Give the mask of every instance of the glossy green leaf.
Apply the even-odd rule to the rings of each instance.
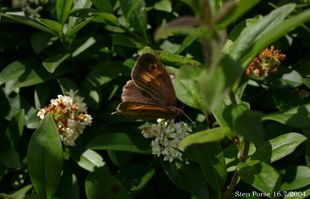
[[[238,134],[243,136],[247,139],[253,142],[256,146],[260,146],[263,143],[264,139],[264,135],[265,131],[261,121],[262,114],[258,113],[259,112],[250,111],[248,107],[244,104],[240,104],[236,106],[231,105],[226,108],[224,112],[224,118],[227,123],[231,129],[233,133]]]
[[[154,4],[154,8],[157,10],[168,12],[170,13],[172,10],[172,6],[170,1],[168,0],[161,0],[159,1]]]
[[[83,28],[89,23],[91,22],[94,17],[90,17],[88,18],[77,24],[76,24],[69,29],[68,32],[65,33],[65,37],[71,37],[81,30]]]
[[[201,145],[196,145],[189,148],[188,149],[190,153],[189,155],[189,159],[196,162],[200,165],[201,171],[209,185],[214,191],[216,194],[217,198],[222,198],[221,193],[222,188],[224,185],[226,181],[227,173],[227,167],[226,169],[224,154],[222,148],[219,143],[209,143]],[[203,156],[200,154],[204,154]]]
[[[281,180],[280,176],[274,168],[266,163],[255,160],[256,161],[247,160],[246,162],[242,162],[237,165],[239,175],[243,181],[251,185],[257,189],[262,192],[269,193],[273,194],[273,191],[278,191]]]
[[[91,0],[95,7],[100,11],[109,13],[113,13],[113,6],[111,1],[109,0]]]
[[[143,36],[144,39],[147,39],[147,33],[146,35],[147,25],[146,8],[144,0],[121,0],[123,1],[119,1],[120,5],[126,19],[130,25],[132,27],[139,33]]]
[[[48,34],[44,32],[35,32],[31,37],[31,43],[32,47],[36,54],[38,54],[40,53],[50,46],[52,46],[58,38],[52,35]]]
[[[190,34],[186,36],[179,48],[179,49],[174,53],[179,54],[181,53],[195,41],[199,38],[200,34],[196,33],[192,33],[194,34]]]
[[[58,35],[57,32],[56,32],[42,24],[38,23],[30,18],[17,15],[13,15],[5,14],[1,13],[0,17],[4,17],[16,22],[33,27],[37,29],[45,32],[52,35],[56,36]]]
[[[143,138],[142,135],[131,135],[123,133],[106,133],[94,138],[86,147],[92,149],[107,150],[126,151],[136,153],[150,154],[150,146],[146,139]]]
[[[218,13],[216,17],[216,27],[218,27],[220,29],[227,27],[227,26],[236,21],[239,17],[243,15],[258,3],[261,1],[259,0],[250,1],[246,0],[239,0],[241,1],[236,1],[232,3],[228,2],[225,3],[222,8]]]
[[[40,196],[41,198],[52,199],[57,189],[61,175],[62,167],[63,163],[62,150],[62,145],[58,134],[58,130],[51,115],[47,114],[39,127],[32,136],[28,146],[27,157],[28,169],[31,181],[36,191]]]
[[[85,185],[85,189],[86,193],[88,199],[99,199],[104,198],[123,199],[127,199],[132,198],[129,193],[125,188],[120,182],[119,180],[112,175],[106,165],[97,169],[93,172],[88,175],[86,179]]]
[[[234,43],[229,54],[236,60],[239,60],[247,54],[248,54],[249,50],[262,35],[268,31],[274,31],[277,26],[282,23],[285,18],[286,17],[294,10],[295,6],[295,4],[287,4],[285,5],[280,7],[274,10],[266,16],[260,19],[255,23],[250,25],[243,29],[243,30],[237,39]],[[245,65],[242,66],[245,67]]]
[[[251,159],[256,159],[269,163],[271,163],[280,159],[292,153],[296,148],[298,146],[306,140],[306,137],[300,134],[296,133],[288,133],[281,135],[266,142],[261,146],[258,149],[251,157]]]
[[[56,12],[58,21],[62,24],[64,24],[67,20],[67,19],[69,16],[70,11],[74,1],[72,0],[65,0],[67,1],[60,0],[56,0]]]
[[[208,199],[210,198],[209,194],[209,190],[207,189],[208,185],[202,174],[201,170],[198,165],[194,164],[180,164],[175,162],[171,163],[166,162],[162,162],[162,165],[171,181],[173,181],[176,186],[181,189],[189,192],[195,196],[199,199]]]
[[[303,166],[298,166],[296,167],[290,167],[282,171],[283,175],[282,180],[283,178],[283,182],[281,186],[281,190],[283,191],[294,190],[302,188],[309,185],[310,183],[310,171],[309,167]]]
[[[191,145],[195,144],[199,144],[211,142],[216,142],[220,141],[225,138],[226,135],[229,130],[229,128],[221,127],[217,128],[215,128],[202,131],[191,134],[185,137],[179,144],[180,147],[185,148]]]
[[[10,79],[10,86],[11,87],[7,88],[8,93],[17,88],[25,87],[35,85],[49,80],[58,76],[62,73],[62,71],[56,72],[52,74],[48,73],[40,63],[35,60],[32,59],[28,60],[18,61],[18,68],[22,71],[24,71],[18,78]],[[13,78],[16,64],[15,62],[13,65],[8,65],[6,70],[8,70],[8,74],[10,74]]]
[[[112,14],[108,13],[101,12],[97,12],[93,14],[97,17],[93,19],[95,20],[93,21],[99,21],[109,25],[119,26],[120,25],[118,20],[116,16]]]
[[[202,68],[204,67],[204,65],[198,61],[191,58],[175,54],[164,51],[157,51],[152,49],[148,47],[144,47],[139,53],[139,55],[141,55],[145,53],[151,53],[159,56],[160,59],[163,63],[164,64],[168,66],[172,66],[178,68],[185,65],[187,66]],[[197,70],[199,70],[198,68]]]
[[[89,38],[83,43],[73,51],[72,56],[73,57],[75,57],[82,53],[82,52],[87,50],[89,48],[96,43],[96,40],[92,37]]]
[[[0,193],[0,197],[2,197],[6,199],[26,199],[26,195],[28,191],[29,192],[32,188],[32,186],[33,185],[29,184],[18,190],[13,192],[14,193],[8,194],[6,194]]]
[[[77,161],[77,164],[81,167],[91,172],[92,172],[97,168],[101,167],[105,165],[105,162],[104,162],[102,157],[96,152],[92,150],[88,149],[82,153]]]
[[[22,63],[18,61],[15,61],[5,67],[1,72],[0,75],[0,84],[2,84],[8,81],[18,79],[25,71],[25,67]]]
[[[182,102],[187,105],[193,108],[200,110],[205,110],[205,106],[203,98],[199,89],[199,86],[197,82],[194,78],[184,78],[184,74],[183,76],[182,73],[186,73],[191,76],[195,76],[194,73],[198,74],[196,73],[203,70],[202,69],[189,66],[188,65],[189,71],[187,71],[183,66],[182,70],[179,70],[172,67],[167,67],[168,72],[173,76],[172,80],[176,93],[177,98]],[[184,72],[184,70],[186,71],[188,72]],[[192,71],[195,70],[197,71]]]
[[[288,73],[283,74],[281,78],[281,83],[282,81],[283,86],[288,86],[297,87],[303,84],[303,79],[301,75],[295,70],[293,70]]]
[[[297,27],[309,21],[310,19],[310,13],[309,9],[307,9],[283,21],[284,20],[280,19],[278,24],[277,21],[279,21],[275,19],[274,18],[272,23],[271,24],[269,20],[268,29],[266,26],[265,30],[260,33],[260,37],[256,40],[255,41],[252,47],[244,54],[241,62],[242,62],[245,67],[263,48],[264,48],[276,41],[281,37],[285,35],[289,32],[293,30]],[[273,12],[269,15],[274,14],[273,16],[280,15],[275,18],[279,17],[281,17],[279,18],[286,16],[292,11],[293,11],[295,5],[293,4],[287,4],[273,11]],[[274,21],[276,22],[274,25]]]
[[[50,57],[46,59],[42,62],[43,66],[45,67],[48,72],[52,73],[56,70],[58,66],[70,57],[70,54],[64,54],[66,55],[60,54],[62,55],[57,55]]]
[[[295,107],[284,112],[271,113],[271,114],[266,115],[261,119],[266,120],[271,120],[294,127],[299,128],[309,128],[310,126],[310,104],[306,104],[301,106]]]
[[[110,62],[106,61],[108,62],[101,62],[94,66],[88,75],[84,83],[84,86],[87,87],[87,90],[91,89],[89,88],[99,87],[108,83],[114,79],[122,70],[122,64],[119,62]]]
[[[37,18],[36,20],[43,25],[44,25],[50,29],[55,32],[59,35],[63,34],[62,33],[62,27],[60,23],[56,21],[48,19]]]

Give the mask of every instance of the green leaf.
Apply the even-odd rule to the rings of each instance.
[[[25,71],[25,67],[22,63],[18,61],[15,61],[5,67],[1,72],[0,75],[0,84],[2,84],[8,81],[18,79]]]
[[[178,54],[182,53],[186,48],[190,46],[193,42],[199,38],[200,34],[196,33],[192,33],[194,34],[188,34],[183,41],[179,48],[175,53]]]
[[[97,88],[106,84],[113,80],[121,72],[123,67],[121,62],[115,62],[108,61],[104,62],[101,62],[94,66],[91,71],[87,76],[85,82],[83,83],[84,85],[87,89],[88,90],[91,88]]]
[[[101,167],[105,165],[105,162],[104,162],[102,157],[96,152],[92,150],[88,149],[82,153],[77,161],[77,164],[81,167],[91,172],[92,172],[97,168]]]
[[[196,199],[210,199],[209,192],[209,190],[205,187],[208,187],[208,185],[202,174],[201,170],[198,165],[194,164],[182,164],[175,162],[170,163],[166,162],[162,162],[162,165],[171,181],[179,188],[186,191],[191,193],[192,194],[198,198]]]
[[[290,12],[294,10],[295,4],[287,4],[273,11],[270,15],[275,14],[272,16],[277,18],[272,19],[272,23],[268,22],[268,29],[266,26],[265,30],[261,31],[259,39],[256,39],[251,47],[247,49],[248,51],[243,55],[241,63],[245,66],[264,48],[276,41],[281,37],[285,35],[289,32],[293,30],[297,27],[303,24],[308,22],[310,19],[310,10],[307,9],[285,20],[283,20],[284,17],[290,14]],[[278,16],[282,19],[277,20]]]
[[[203,11],[205,1],[201,0],[183,0],[181,1],[185,3],[189,6],[190,6],[192,10],[195,14],[197,16],[201,17],[203,15],[204,11],[204,9]]]
[[[215,128],[202,131],[186,136],[179,144],[180,147],[185,148],[191,145],[195,144],[199,144],[211,142],[216,142],[221,140],[224,139],[229,129],[225,127],[217,127],[219,128]]]
[[[146,35],[147,25],[146,8],[144,0],[121,0],[123,1],[119,1],[120,5],[126,19],[130,25],[131,26],[146,39],[147,39],[147,33]]]
[[[198,72],[203,70],[202,69],[189,66],[187,67],[183,66],[181,70],[176,69],[171,67],[167,68],[169,72],[172,76],[175,76],[172,80],[176,93],[177,98],[183,103],[193,108],[200,110],[205,110],[205,105],[199,89],[199,86],[197,82],[194,78],[183,78],[185,75],[182,74],[186,73],[186,75],[195,76],[194,74],[200,73]]]
[[[216,110],[218,107],[222,102],[225,96],[229,91],[237,78],[238,78],[242,71],[242,69],[239,64],[232,59],[229,55],[225,55],[221,60],[218,66],[216,67],[214,71],[206,71],[201,74],[200,79],[200,86],[204,92],[205,94],[208,107],[211,110]]]
[[[131,192],[135,192],[142,191],[143,189],[152,178],[154,176],[155,172],[155,168],[148,168],[150,167],[143,165],[145,164],[129,164],[124,167],[123,166],[119,172],[118,177],[120,179],[127,179],[122,182],[126,187],[129,187]]]
[[[31,138],[28,146],[27,157],[28,169],[31,181],[36,191],[40,196],[41,198],[52,199],[57,189],[61,175],[62,167],[63,163],[62,150],[62,146],[56,125],[51,115],[47,114],[38,129],[34,133]]]
[[[158,55],[160,59],[165,65],[172,66],[178,68],[185,65],[188,66],[190,66],[194,68],[196,67],[199,68],[203,68],[204,66],[203,64],[198,61],[191,58],[179,55],[174,54],[164,51],[158,51],[154,50],[149,47],[146,47],[139,51],[139,55],[141,55],[145,53],[150,53]],[[196,71],[195,75],[197,73]],[[199,70],[198,68],[197,70]]]
[[[7,114],[9,114],[11,108],[10,103],[7,97],[2,88],[0,88],[0,103],[1,105],[0,118],[4,118]]]
[[[5,70],[7,70],[9,75],[10,75],[10,82],[9,87],[7,87],[7,92],[9,93],[15,89],[18,88],[30,86],[38,84],[49,80],[58,76],[63,72],[59,70],[59,71],[52,74],[48,73],[41,64],[35,60],[31,59],[28,60],[18,61],[19,66],[20,70],[25,71],[17,78],[11,79],[14,75],[13,74],[16,69],[16,63],[8,65]]]
[[[154,8],[157,10],[168,12],[170,13],[172,10],[171,2],[168,0],[161,0],[159,1],[154,4]]]
[[[54,73],[54,72],[57,68],[57,67],[71,56],[69,53],[68,54],[64,54],[63,56],[63,54],[57,55],[52,56],[46,59],[42,62],[43,65],[49,73]]]
[[[62,33],[62,25],[58,22],[53,20],[47,19],[37,18],[36,20],[43,25],[44,25],[50,29],[55,32],[59,35],[63,34]]]
[[[283,74],[281,78],[282,85],[285,86],[297,87],[303,84],[303,79],[301,75],[295,70],[293,70],[288,73]]]
[[[113,34],[112,37],[112,43],[115,47],[116,45],[123,46],[124,46],[132,48],[141,48],[145,45],[141,43],[135,39],[129,36],[127,35],[129,34],[118,33],[120,34]]]
[[[94,17],[90,17],[88,18],[77,24],[76,24],[73,26],[69,28],[68,32],[65,33],[65,37],[67,37],[68,38],[73,36],[74,35],[80,30],[84,27],[94,19]]]
[[[101,12],[97,12],[93,14],[96,16],[93,21],[99,21],[104,23],[108,25],[118,26],[120,25],[118,20],[116,16],[112,14],[108,13]]]
[[[58,36],[57,32],[53,31],[52,29],[48,28],[44,25],[42,25],[39,23],[38,23],[27,17],[20,16],[16,15],[12,15],[0,13],[0,17],[4,17],[19,23],[27,25],[33,27],[37,29],[45,32],[52,35],[57,36]]]
[[[1,149],[0,152],[0,164],[2,164],[9,168],[15,168],[17,169],[22,167],[19,155],[17,151],[13,149]]]
[[[125,151],[136,153],[149,154],[151,153],[149,143],[140,135],[131,135],[124,133],[105,133],[105,134],[95,137],[87,146],[87,148],[92,149],[106,150]]]
[[[73,57],[75,57],[79,55],[84,51],[86,51],[89,47],[93,46],[96,42],[96,41],[93,37],[89,37],[86,41],[73,51],[72,56]]]
[[[246,0],[239,0],[241,1],[236,1],[232,3],[225,3],[222,8],[218,13],[216,17],[216,27],[220,29],[227,27],[229,25],[234,22],[240,17],[246,13],[246,12],[252,8],[258,3],[261,1],[259,0],[250,1]]]
[[[283,176],[283,178],[282,176],[283,182],[281,186],[281,190],[283,191],[294,190],[302,188],[310,184],[310,171],[309,167],[303,166],[298,166],[294,167],[290,167],[281,172]]]
[[[44,32],[35,32],[31,37],[31,44],[34,51],[37,54],[41,53],[44,50],[48,47],[54,44],[55,42],[58,38]]]
[[[251,157],[251,159],[256,159],[269,163],[271,163],[280,159],[292,153],[296,148],[298,146],[302,143],[307,139],[306,137],[300,134],[296,133],[287,133],[282,135],[281,135],[266,142],[261,146],[258,149]]]
[[[236,106],[232,105],[231,105],[226,108],[223,114],[224,114],[224,118],[227,123],[231,129],[233,133],[238,134],[243,136],[247,139],[253,142],[256,146],[261,146],[259,145],[263,144],[264,138],[263,140],[264,134],[264,128],[261,121],[262,114],[258,113],[259,112],[250,111],[248,107],[244,104],[240,104]]]
[[[12,149],[17,149],[19,144],[20,139],[23,133],[25,121],[25,113],[23,109],[21,109],[14,115],[9,124],[5,132],[5,133],[7,140],[8,138],[7,143],[10,143],[10,145]]]
[[[273,192],[278,190],[279,188],[280,183],[281,179],[280,176],[274,168],[266,163],[255,160],[256,161],[250,160],[245,161],[247,162],[242,162],[237,165],[238,171],[240,172],[238,172],[242,180],[247,183],[258,189],[259,191],[272,194]]]
[[[32,188],[32,186],[33,185],[29,184],[18,190],[13,192],[14,193],[9,194],[5,194],[1,193],[0,196],[4,197],[6,199],[26,199],[26,195],[28,191],[29,192]]]
[[[110,0],[91,0],[96,8],[100,11],[109,13],[113,13],[113,8],[112,4]]]
[[[132,198],[129,193],[125,188],[120,182],[118,179],[111,175],[107,166],[104,166],[97,169],[93,172],[88,175],[85,182],[85,188],[86,194],[88,199],[99,199],[104,198],[123,199],[127,199]]]
[[[62,24],[64,24],[66,22],[70,12],[72,6],[74,1],[72,0],[65,0],[67,1],[60,0],[56,0],[56,12],[58,21]]]
[[[208,143],[206,144],[200,145],[196,145],[189,148],[188,147],[189,153],[188,158],[193,161],[197,162],[200,166],[203,174],[210,187],[214,190],[217,195],[217,198],[222,198],[221,195],[221,191],[226,181],[227,173],[227,169],[225,164],[225,160],[223,151],[219,143]],[[205,155],[200,155],[203,154]]]
[[[271,13],[264,17],[260,19],[255,23],[250,25],[243,29],[243,30],[237,39],[234,43],[229,54],[231,55],[233,59],[238,60],[243,60],[242,57],[244,57],[249,54],[250,50],[258,39],[265,33],[269,31],[275,31],[276,27],[280,24],[284,22],[282,21],[294,10],[295,6],[295,4],[287,4],[285,5],[280,7],[272,11]],[[244,68],[247,65],[243,65]],[[254,56],[258,53],[257,51]]]
[[[295,107],[284,112],[274,113],[266,115],[261,119],[265,120],[271,120],[297,128],[306,128],[304,129],[310,128],[310,104],[306,104],[301,106]]]

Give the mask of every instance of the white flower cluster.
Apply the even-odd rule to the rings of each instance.
[[[153,154],[158,156],[164,156],[164,161],[168,161],[171,162],[175,159],[182,160],[182,155],[183,149],[178,146],[179,142],[187,135],[192,132],[191,128],[187,124],[183,122],[179,122],[175,123],[173,119],[170,121],[161,121],[156,124],[147,124],[142,127],[142,133],[145,138],[156,138],[151,142],[152,150]]]
[[[92,121],[91,115],[87,114],[87,109],[86,105],[83,101],[82,97],[76,95],[77,91],[70,90],[68,93],[68,96],[58,95],[56,99],[52,99],[49,105],[39,110],[37,116],[41,118],[39,119],[43,119],[47,113],[51,113],[57,125],[59,134],[61,139],[65,145],[73,146],[75,145],[75,141],[83,131],[87,125],[91,125]]]

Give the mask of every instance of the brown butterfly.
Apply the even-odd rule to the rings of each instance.
[[[137,61],[131,73],[132,80],[127,81],[126,85],[123,88],[121,97],[122,101],[117,107],[117,111],[111,114],[118,114],[125,115],[131,118],[140,119],[158,119],[156,118],[172,119],[183,114],[182,110],[176,107],[176,94],[169,75],[166,71],[164,67],[157,57],[149,53],[147,53],[140,56]]]

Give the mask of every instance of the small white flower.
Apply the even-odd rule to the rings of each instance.
[[[183,149],[178,146],[180,141],[187,135],[191,132],[191,128],[187,124],[183,122],[174,123],[174,119],[170,121],[159,121],[158,124],[145,124],[142,128],[142,133],[145,138],[155,138],[151,143],[152,149],[152,153],[158,157],[163,156],[164,161],[168,161],[171,162],[176,159],[182,160],[182,155]]]

